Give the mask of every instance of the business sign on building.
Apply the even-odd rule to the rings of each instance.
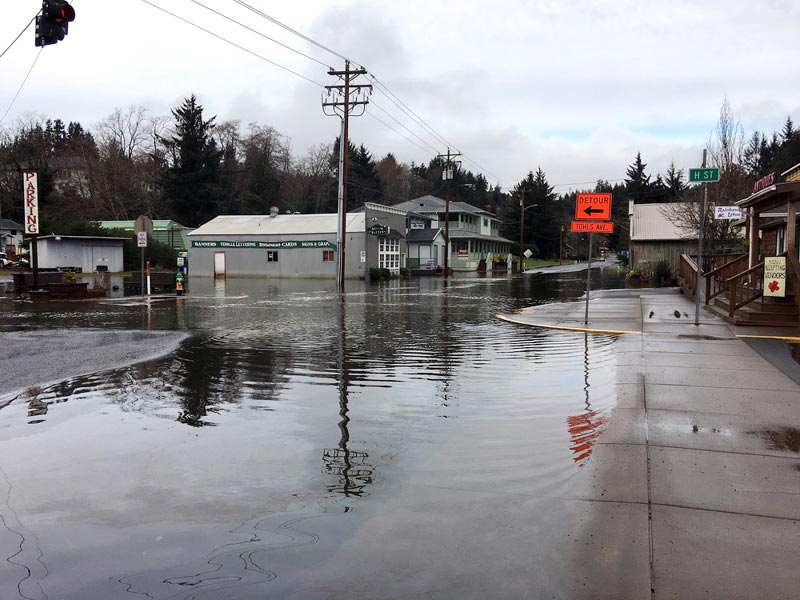
[[[296,241],[292,240],[270,241],[230,241],[226,240],[218,241],[192,240],[192,248],[199,248],[245,249],[265,249],[269,250],[284,249],[310,249],[323,248],[336,250],[336,244],[326,240],[306,240]]]
[[[742,213],[740,208],[736,206],[715,206],[715,219],[722,220],[738,220],[743,218]]]
[[[786,277],[786,257],[782,256],[776,257],[765,257],[764,262],[764,270],[763,293],[764,297],[785,297]]]
[[[24,231],[28,234],[39,234],[38,206],[38,180],[36,172],[23,172],[23,179],[24,205]]]

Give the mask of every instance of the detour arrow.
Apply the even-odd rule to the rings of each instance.
[[[576,199],[576,209],[575,218],[578,220],[610,220],[610,215],[612,198],[612,194],[608,193],[578,193]]]

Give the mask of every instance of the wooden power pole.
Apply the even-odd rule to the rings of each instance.
[[[450,248],[449,225],[449,206],[450,190],[447,182],[452,180],[454,173],[451,165],[460,166],[460,161],[455,161],[451,160],[461,156],[461,153],[451,153],[449,146],[446,155],[437,155],[437,158],[446,160],[445,167],[443,171],[442,178],[445,182],[445,240],[446,242],[444,254],[444,276],[446,277],[450,275],[449,264],[449,252]]]
[[[337,290],[344,293],[347,202],[347,184],[349,145],[349,116],[360,116],[364,114],[372,89],[372,85],[357,85],[352,83],[357,76],[368,74],[364,68],[351,69],[350,61],[346,60],[344,70],[329,69],[329,74],[338,78],[342,83],[335,85],[325,86],[327,93],[323,95],[322,103],[323,111],[327,116],[339,116],[341,120],[339,155],[337,250]],[[361,111],[354,115],[355,110]]]

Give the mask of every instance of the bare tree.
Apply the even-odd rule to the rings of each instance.
[[[719,119],[713,133],[709,137],[707,144],[711,165],[720,169],[720,182],[708,184],[708,201],[705,208],[704,225],[704,247],[710,252],[738,250],[742,248],[743,238],[741,227],[735,220],[715,219],[715,206],[731,206],[737,201],[747,196],[750,183],[745,166],[745,144],[742,126],[733,113],[726,98],[721,106]],[[665,205],[662,209],[664,216],[681,230],[687,239],[696,239],[699,231],[699,204],[702,192],[701,185],[683,189],[679,201]]]

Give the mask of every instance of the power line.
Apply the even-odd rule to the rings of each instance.
[[[320,43],[307,36],[245,2],[242,0],[232,0],[237,4],[247,9],[264,18],[295,35],[316,46],[343,60],[351,62],[362,69],[363,67],[356,62],[358,61],[353,61],[343,55]]]
[[[38,60],[41,55],[44,48],[42,47],[36,55],[24,79],[18,89],[11,102],[7,108],[3,115],[0,119],[0,124],[4,121],[19,96],[29,77]]]
[[[423,139],[402,123],[396,118],[384,109],[373,100],[371,104],[377,108],[415,137],[421,142],[427,146],[436,154],[440,151]]]
[[[370,72],[370,76],[376,84],[378,90],[383,94],[413,121],[419,125],[439,143],[454,148],[463,155],[465,160],[487,175],[500,182],[500,178],[483,167],[476,161],[465,154],[456,145],[451,143],[440,134],[393,93],[386,85]],[[232,0],[237,4],[321,49],[341,59],[363,67],[359,63],[304,34],[275,18],[254,7],[243,0]]]
[[[193,3],[249,31],[285,48],[326,68],[333,68],[324,62],[317,59],[275,39],[232,18],[196,0],[189,0]]]
[[[5,50],[0,54],[0,59],[9,51],[25,32],[35,20],[41,11],[41,9],[25,26],[22,30]]]
[[[393,131],[405,139],[412,144],[419,148],[427,154],[429,150],[425,148],[398,130],[394,127],[370,112],[367,112],[366,115],[377,121],[382,124],[389,129]]]
[[[176,14],[153,3],[148,0],[140,0],[144,3],[202,31],[243,51],[251,55],[275,66],[321,88],[324,87],[322,84],[307,77],[293,70],[254,52],[230,40]]]

